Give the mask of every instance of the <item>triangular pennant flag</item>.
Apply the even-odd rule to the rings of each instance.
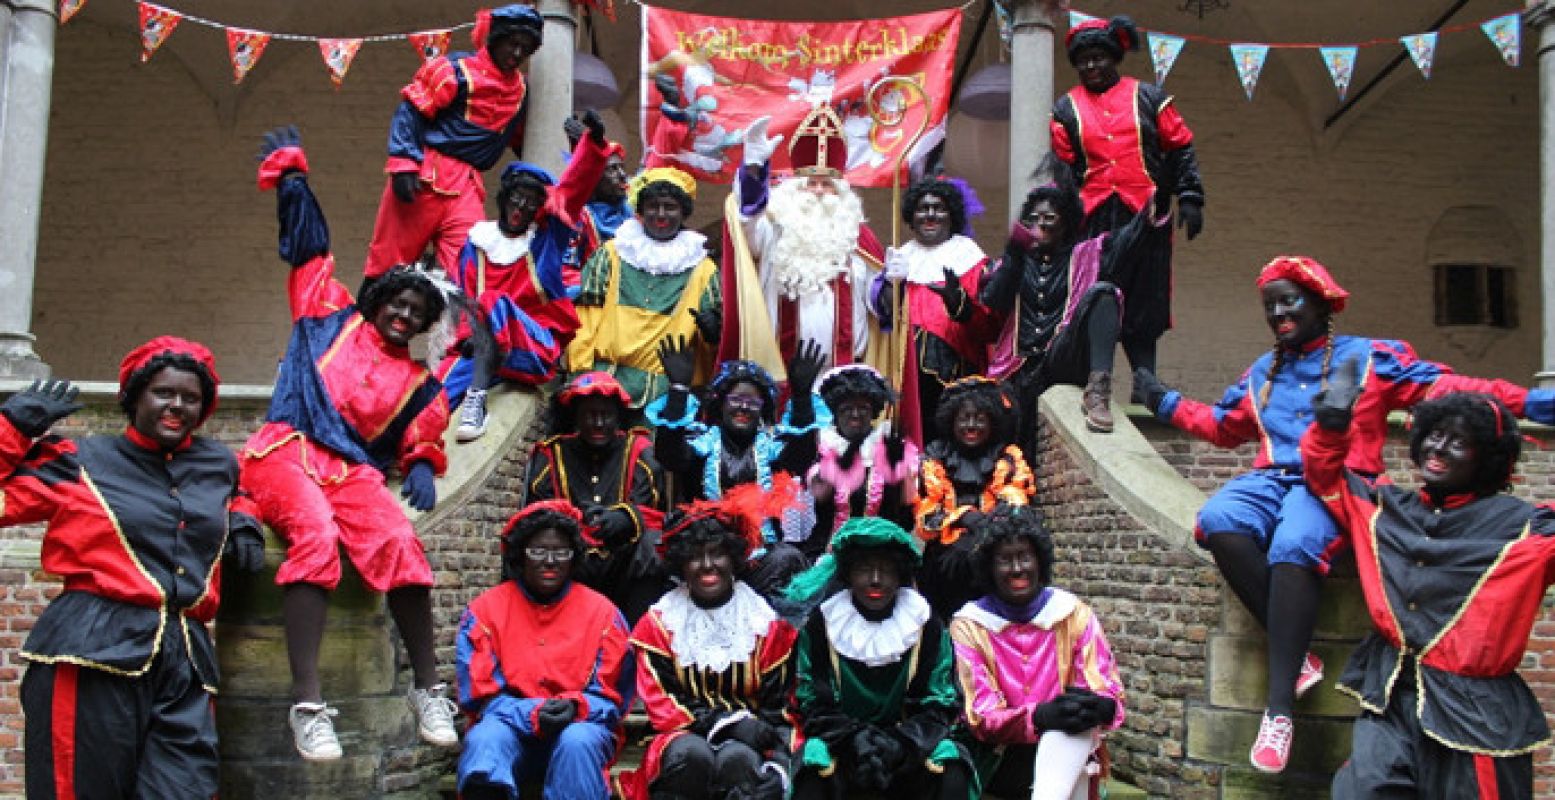
[[[141,62],[146,63],[170,35],[184,17],[179,12],[160,6],[144,2],[138,3],[142,47]]]
[[[1239,79],[1249,100],[1253,98],[1254,91],[1267,56],[1269,46],[1265,44],[1233,44],[1229,46],[1234,65]]]
[[[1070,30],[1089,20],[1096,19],[1096,17],[1076,11],[1070,10],[1069,14]]]
[[[258,62],[271,38],[270,33],[236,28],[226,28],[227,40],[236,83],[240,83],[248,73]]]
[[[84,7],[86,0],[61,0],[59,11],[59,24],[64,25]]]
[[[450,36],[450,29],[417,32],[409,34],[407,38],[425,63],[436,59],[444,55],[448,52]]]
[[[359,37],[351,39],[320,39],[318,43],[322,56],[334,85],[338,88],[341,84],[352,62],[363,42]]]
[[[1483,22],[1480,27],[1497,47],[1506,63],[1514,67],[1519,66],[1520,40],[1520,14],[1515,12]]]
[[[1179,36],[1151,31],[1146,33],[1157,84],[1164,84],[1167,77],[1185,43],[1185,39]]]
[[[1413,61],[1425,78],[1429,80],[1434,60],[1438,34],[1434,31],[1425,33],[1403,36],[1400,40]]]
[[[1357,46],[1327,46],[1319,48],[1320,55],[1330,74],[1341,101],[1345,98],[1349,86],[1353,78],[1354,68],[1358,50]]]

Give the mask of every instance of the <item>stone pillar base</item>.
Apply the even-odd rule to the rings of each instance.
[[[34,380],[48,378],[51,373],[50,367],[34,351],[32,347],[35,337],[30,333],[0,332],[0,379]]]

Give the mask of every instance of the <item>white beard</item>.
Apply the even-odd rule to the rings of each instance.
[[[779,291],[790,300],[822,290],[834,277],[849,272],[851,255],[856,245],[864,216],[860,199],[845,183],[837,180],[838,195],[816,195],[803,189],[804,178],[785,180],[771,191],[767,213],[781,232],[765,260],[772,265]]]

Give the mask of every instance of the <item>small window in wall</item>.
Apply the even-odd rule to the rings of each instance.
[[[1439,326],[1480,326],[1511,329],[1517,326],[1514,294],[1515,274],[1511,267],[1480,264],[1434,264],[1435,276],[1435,324]]]

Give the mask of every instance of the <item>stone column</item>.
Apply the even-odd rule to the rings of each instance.
[[[49,0],[0,0],[0,377],[31,378],[47,376],[48,368],[33,351],[34,336],[30,332],[33,290],[48,130],[56,22],[55,4]]]
[[[1011,144],[1009,162],[1009,222],[1015,219],[1033,181],[1033,173],[1050,148],[1048,127],[1054,98],[1053,91],[1054,35],[1061,3],[1056,0],[1009,0],[1013,31],[1011,46],[1012,84],[1009,133]]]
[[[1548,0],[1530,0],[1524,13],[1525,28],[1538,30],[1537,66],[1539,74],[1540,164],[1541,186],[1540,227],[1540,253],[1542,348],[1539,371],[1535,375],[1536,384],[1542,387],[1555,386],[1555,4]]]
[[[565,119],[572,113],[573,65],[577,24],[571,0],[539,0],[537,7],[544,19],[543,42],[541,48],[529,59],[528,80],[528,107],[523,147],[525,159],[559,175],[563,165],[563,155],[568,151],[568,142],[562,126]]]

